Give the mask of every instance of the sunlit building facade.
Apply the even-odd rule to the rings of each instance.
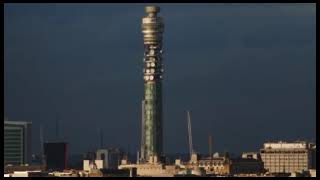
[[[306,171],[311,167],[311,150],[308,143],[303,141],[304,142],[297,142],[289,143],[279,141],[281,142],[275,142],[265,143],[260,151],[261,157],[264,164],[264,168],[271,173],[286,173]]]

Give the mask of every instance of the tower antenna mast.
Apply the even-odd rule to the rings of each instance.
[[[209,143],[208,141],[209,147],[209,154],[211,162],[212,160],[212,137],[210,133],[209,136],[209,141],[208,139]]]
[[[192,156],[192,155],[194,151],[193,151],[192,136],[191,121],[190,113],[191,112],[187,111],[188,121],[188,132],[189,142],[189,146],[190,160]]]

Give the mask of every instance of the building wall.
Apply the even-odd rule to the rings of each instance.
[[[15,177],[29,177],[28,174],[28,172],[26,171],[22,172],[15,172],[10,176]]]
[[[144,176],[161,177],[173,177],[175,173],[176,175],[178,172],[175,168],[175,166],[171,167],[171,166],[166,167],[166,166],[159,164],[160,165],[154,164],[155,165],[149,164],[145,164],[147,165],[137,165],[137,175],[140,176]]]
[[[119,164],[120,164],[121,157],[122,153],[117,149],[98,149],[96,155],[97,155],[96,159],[99,160],[103,160],[103,168],[110,169],[117,169]]]
[[[262,161],[257,160],[252,158],[253,159],[248,159],[238,158],[240,159],[235,159],[231,161],[230,170],[230,174],[258,174],[263,173],[263,165]]]
[[[92,160],[83,160],[83,170],[86,171],[90,171],[91,167],[90,166],[90,161]],[[102,169],[103,167],[103,160],[95,160],[95,164],[97,169]]]
[[[313,169],[309,171],[311,177],[316,177],[316,169]]]
[[[8,121],[4,121],[4,164],[15,164],[13,165],[27,164],[31,163],[31,124],[30,122]]]
[[[99,149],[98,151],[97,149],[96,155],[96,159],[99,160],[103,160],[103,168],[107,168],[106,169],[110,167],[108,166],[109,162],[108,164],[109,157],[108,159],[109,153],[108,149]]]
[[[90,165],[89,167],[90,160],[83,160],[83,170],[85,171],[89,171],[90,169]]]
[[[49,143],[44,143],[44,152],[46,160],[47,169],[52,170],[63,170],[67,168],[67,153],[68,155],[67,147],[67,143],[63,142],[51,142]]]
[[[215,174],[222,175],[229,174],[230,168],[230,164],[223,158],[213,158],[212,161],[210,159],[200,160],[199,161],[199,167],[203,167],[207,174]]]
[[[278,145],[275,143],[267,143],[269,144],[263,146],[266,148],[260,150],[262,160],[264,163],[264,168],[270,172],[273,173],[278,173],[287,172],[287,173],[299,171],[308,170],[309,166],[309,160],[310,152],[305,143],[292,143],[290,146],[290,143],[285,144],[283,143],[278,143],[282,145]],[[270,146],[270,144],[272,145],[274,146]]]
[[[312,147],[311,152],[311,169],[316,169],[316,147],[314,147],[316,146]]]

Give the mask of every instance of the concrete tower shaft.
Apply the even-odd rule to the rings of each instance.
[[[160,157],[162,154],[162,146],[163,141],[162,134],[162,81],[163,68],[162,59],[162,36],[164,29],[163,21],[162,18],[157,16],[157,13],[160,12],[160,8],[155,6],[146,6],[145,11],[149,14],[142,19],[142,32],[144,36],[144,45],[145,49],[144,56],[144,84],[145,88],[144,93],[143,107],[142,129],[141,152],[141,159],[148,160],[150,156],[155,156]]]

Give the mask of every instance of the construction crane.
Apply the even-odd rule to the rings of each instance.
[[[190,113],[191,112],[187,111],[188,121],[188,132],[189,142],[189,146],[190,160],[192,157],[192,155],[194,151],[193,149],[192,140],[192,135],[191,124],[191,120]]]

